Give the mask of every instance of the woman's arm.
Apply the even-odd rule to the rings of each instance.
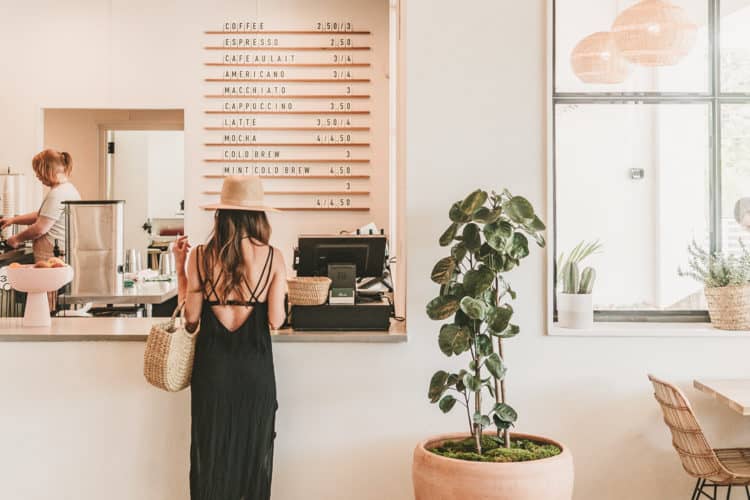
[[[189,260],[186,272],[178,268],[178,294],[180,303],[185,302],[185,306],[184,314],[187,330],[192,333],[198,328],[202,311],[203,299],[203,292],[199,277],[198,268],[198,252],[194,251],[190,253]]]
[[[277,329],[281,327],[286,319],[285,300],[287,289],[286,266],[283,255],[279,250],[274,248],[274,256],[272,270],[272,276],[267,299],[269,324],[272,329]]]
[[[41,215],[37,220],[23,231],[16,235],[9,237],[7,241],[8,245],[15,248],[25,241],[31,240],[35,240],[44,235],[52,228],[55,223],[55,220]]]
[[[13,217],[14,221],[13,224],[30,225],[35,223],[39,218],[38,212],[29,212],[29,213]]]
[[[10,217],[5,217],[0,220],[0,227],[4,229],[6,226],[15,224],[24,225],[29,225],[33,224],[37,222],[38,216],[38,212],[31,212],[26,214]]]

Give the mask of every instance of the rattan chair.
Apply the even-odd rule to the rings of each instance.
[[[654,395],[663,412],[664,420],[671,432],[673,440],[672,444],[678,454],[684,469],[697,480],[691,500],[699,500],[704,497],[714,500],[718,500],[717,492],[719,488],[726,488],[726,499],[730,499],[733,486],[744,487],[748,499],[750,500],[750,448],[712,449],[707,440],[688,401],[680,389],[673,385],[649,375],[655,391]]]

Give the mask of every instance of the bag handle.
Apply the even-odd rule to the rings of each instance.
[[[174,311],[171,316],[169,324],[172,329],[174,329],[179,315],[179,319],[180,319],[184,328],[185,324],[185,312],[186,300],[183,300]],[[198,333],[200,326],[200,320],[198,325],[193,333],[188,332],[189,335],[194,335]]]
[[[186,301],[187,300],[183,300],[175,309],[172,314],[170,320],[173,324],[177,318],[178,314],[180,318],[184,320],[184,312]]]

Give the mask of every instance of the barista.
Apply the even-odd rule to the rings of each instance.
[[[66,152],[61,152],[51,149],[46,149],[33,157],[32,168],[38,180],[49,189],[38,211],[12,217],[5,217],[0,220],[0,228],[15,224],[28,226],[25,230],[8,238],[6,244],[15,249],[26,241],[33,241],[34,260],[37,262],[46,260],[53,256],[55,242],[64,249],[65,238],[64,201],[76,201],[81,199],[79,192],[70,181],[69,177],[72,171],[72,159],[70,154]]]

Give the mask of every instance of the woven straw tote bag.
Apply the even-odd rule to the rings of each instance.
[[[196,341],[198,330],[191,334],[185,329],[184,312],[184,301],[174,312],[169,321],[153,325],[147,339],[144,357],[144,376],[150,384],[160,389],[170,392],[181,391],[190,385]]]

